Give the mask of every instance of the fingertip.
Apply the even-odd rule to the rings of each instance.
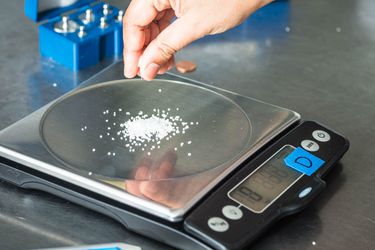
[[[124,74],[126,78],[133,78],[137,75],[138,69],[138,62],[141,52],[139,51],[131,53],[127,53],[126,57],[124,59]]]
[[[142,68],[141,70],[141,74],[142,78],[148,81],[153,80],[156,76],[158,73],[160,69],[160,65],[159,65],[155,63],[149,63],[142,72]]]

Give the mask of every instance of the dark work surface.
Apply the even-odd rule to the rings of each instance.
[[[298,0],[273,4],[257,12],[241,26],[224,34],[205,38],[186,48],[178,54],[177,59],[194,60],[198,65],[198,69],[188,77],[297,111],[306,119],[317,120],[349,138],[352,147],[328,178],[328,186],[311,206],[299,214],[285,218],[276,224],[252,245],[255,249],[373,249],[375,245],[375,145],[375,24],[375,0]],[[0,181],[0,249],[26,249],[112,242],[123,242],[139,245],[146,249],[167,249],[163,245],[127,231],[118,223],[106,217],[48,194],[40,192],[20,189]],[[66,92],[110,63],[110,61],[76,74],[46,59],[40,59],[38,53],[37,26],[23,16],[23,1],[4,1],[0,10],[1,27],[0,48],[0,129],[4,128]],[[126,6],[126,1],[115,1],[120,6]]]

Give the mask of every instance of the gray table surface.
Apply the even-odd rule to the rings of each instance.
[[[276,3],[256,13],[240,27],[225,34],[209,37],[197,42],[178,53],[177,58],[192,60],[198,64],[198,69],[188,77],[297,111],[306,119],[316,120],[347,136],[351,142],[351,148],[333,173],[328,176],[328,185],[324,192],[304,211],[279,222],[251,246],[255,249],[370,249],[375,248],[375,85],[375,0],[297,0]],[[36,191],[24,190],[0,181],[0,249],[26,249],[112,242],[123,242],[139,245],[146,249],[167,249],[164,245],[127,231],[123,226],[111,219],[51,195]],[[110,63],[110,60],[78,73],[74,73],[49,60],[41,59],[38,53],[38,43],[37,26],[23,16],[23,1],[3,1],[0,10],[0,129],[4,128],[66,92]],[[119,0],[112,3],[125,7],[128,2]]]

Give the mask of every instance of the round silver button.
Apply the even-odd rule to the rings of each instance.
[[[309,151],[314,152],[319,150],[319,145],[315,142],[311,140],[304,140],[301,142],[301,146],[306,150]]]
[[[232,205],[227,205],[222,208],[222,212],[225,217],[232,220],[238,220],[243,217],[243,213],[239,208]]]
[[[305,197],[311,192],[312,188],[313,187],[308,187],[304,189],[300,192],[298,196],[299,198],[303,198]]]
[[[208,226],[213,230],[217,232],[224,232],[228,230],[229,229],[229,225],[227,221],[219,217],[211,217],[208,221]]]
[[[312,134],[313,138],[317,140],[317,141],[324,142],[328,142],[330,140],[330,136],[326,131],[320,130],[314,130]]]

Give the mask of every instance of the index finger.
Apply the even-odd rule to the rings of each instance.
[[[155,8],[152,1],[146,0],[133,0],[128,7],[123,20],[123,31],[124,53],[124,60],[125,66],[124,73],[126,77],[131,78],[135,77],[137,73],[138,69],[138,62],[143,50],[145,45],[146,35],[147,29],[150,23],[156,18],[159,11],[162,11]]]

